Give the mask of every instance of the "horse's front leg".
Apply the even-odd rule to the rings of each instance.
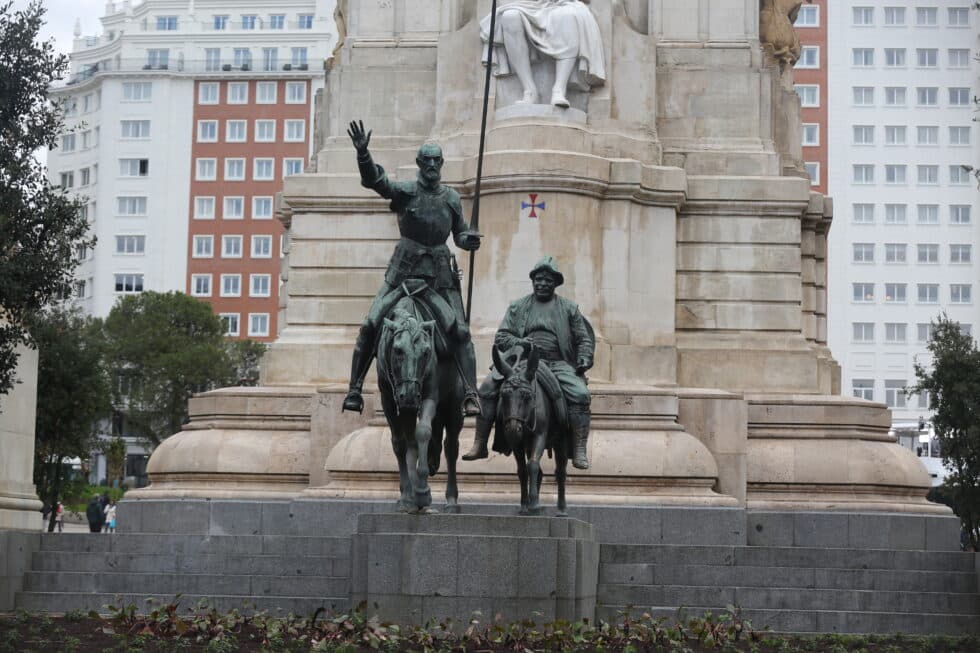
[[[462,416],[455,416],[460,411],[450,411],[454,414],[449,417],[445,426],[445,437],[444,448],[447,465],[446,495],[446,512],[456,514],[460,512],[458,501],[458,489],[456,471],[459,448],[459,436],[463,421]]]
[[[407,449],[406,441],[400,428],[393,428],[391,438],[392,445],[398,464],[399,472],[400,498],[398,504],[399,511],[409,512],[415,509],[414,500],[412,494],[412,484],[409,477],[408,466],[406,461]]]
[[[427,509],[431,504],[431,490],[428,484],[429,469],[428,462],[428,449],[433,430],[432,423],[435,415],[436,403],[430,399],[424,399],[422,404],[415,427],[416,461],[412,467],[415,473],[414,491],[415,495],[415,504],[419,510]]]

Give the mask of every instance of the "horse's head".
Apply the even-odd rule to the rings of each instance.
[[[423,384],[435,355],[433,334],[434,322],[430,321],[423,322],[408,314],[395,312],[392,319],[385,319],[384,324],[391,334],[386,370],[396,403],[400,412],[416,412],[421,405]]]
[[[532,347],[526,359],[519,362],[512,366],[501,357],[498,349],[494,346],[492,354],[495,367],[505,378],[501,385],[498,409],[498,420],[502,421],[508,440],[522,437],[525,431],[533,429],[536,406],[536,374],[539,362],[539,354],[536,348]]]

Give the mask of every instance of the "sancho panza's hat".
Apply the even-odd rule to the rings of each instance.
[[[564,282],[564,276],[558,269],[555,259],[551,256],[545,256],[535,265],[529,273],[529,277],[533,279],[536,274],[541,271],[546,271],[553,275],[556,280],[556,287],[561,286]]]

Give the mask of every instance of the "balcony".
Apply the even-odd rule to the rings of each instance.
[[[71,86],[83,83],[102,73],[129,72],[199,74],[232,74],[245,72],[250,74],[274,76],[284,74],[296,74],[310,71],[310,64],[279,63],[273,68],[268,68],[261,63],[254,62],[237,64],[224,63],[202,60],[185,60],[178,58],[164,63],[158,61],[150,62],[145,59],[135,59],[109,60],[94,64],[70,76],[64,85]]]

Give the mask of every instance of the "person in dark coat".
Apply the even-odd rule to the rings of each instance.
[[[100,497],[94,495],[87,504],[86,515],[89,525],[91,533],[100,533],[103,526],[104,514],[103,510],[100,506]]]

